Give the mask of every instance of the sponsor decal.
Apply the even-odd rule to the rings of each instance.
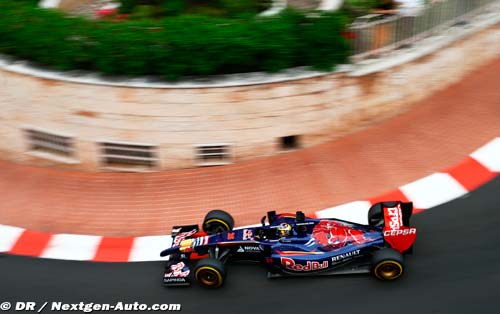
[[[345,246],[349,244],[362,244],[367,240],[364,235],[363,231],[354,229],[347,226],[339,222],[335,221],[329,221],[323,220],[315,226],[312,232],[312,237],[318,245],[320,245],[323,250],[331,250],[340,248]]]
[[[385,230],[383,233],[384,236],[394,236],[403,235],[416,234],[416,228],[408,228],[406,229],[389,230]]]
[[[337,255],[337,256],[332,257],[332,262],[338,262],[343,261],[347,259],[351,258],[360,254],[360,250],[358,249],[353,251]]]
[[[401,252],[408,250],[416,239],[416,228],[411,228],[403,225],[402,218],[402,213],[400,203],[396,207],[390,208],[384,208],[384,212],[385,226],[383,230],[384,239],[391,247]]]
[[[192,246],[198,246],[207,245],[208,243],[209,236],[208,238],[208,236],[204,236],[202,237],[201,237],[193,239],[194,245]]]
[[[179,263],[171,265],[170,268],[170,272],[167,273],[166,272],[164,277],[186,277],[189,275],[190,271],[188,267],[187,268],[184,262],[179,262]]]
[[[163,282],[166,284],[171,283],[187,283],[186,278],[178,277],[171,277],[167,278],[164,278]]]
[[[174,239],[173,244],[175,246],[179,246],[181,242],[181,241],[190,236],[191,236],[197,232],[197,231],[198,230],[194,229],[193,230],[186,232],[181,233],[177,235]]]
[[[314,271],[328,268],[329,264],[328,261],[319,262],[315,261],[307,261],[305,265],[298,263],[296,263],[293,259],[285,257],[281,257],[281,264],[284,268],[295,271]]]
[[[389,224],[389,228],[394,230],[399,229],[402,225],[403,227],[402,219],[401,208],[399,203],[396,207],[390,208],[386,208],[386,217],[385,217]]]
[[[250,229],[244,229],[243,232],[243,240],[253,240],[253,231]]]
[[[248,253],[260,253],[261,251],[261,249],[257,246],[239,246],[238,250],[236,251],[239,253],[247,252]]]
[[[235,238],[235,233],[233,232],[231,232],[227,234],[227,240],[234,240]]]

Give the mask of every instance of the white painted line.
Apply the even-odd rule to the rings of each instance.
[[[368,201],[356,201],[326,209],[316,212],[317,218],[335,218],[357,223],[366,224],[369,222],[367,217],[368,211],[372,204]]]
[[[135,238],[133,243],[129,257],[129,261],[150,261],[167,260],[163,257],[160,257],[160,252],[165,249],[169,248],[171,244],[172,238],[169,234],[165,236],[149,236],[139,237]]]
[[[471,154],[470,156],[480,163],[489,170],[493,172],[500,172],[500,138],[496,138],[480,148]]]
[[[17,227],[10,226],[4,225],[0,225],[0,252],[7,252],[11,250],[21,235],[25,230],[25,229]]]
[[[400,187],[401,192],[419,209],[426,209],[437,206],[469,193],[462,185],[447,173],[435,173],[426,177]],[[54,234],[51,238],[47,246],[39,257],[69,260],[93,260],[102,238],[102,236],[65,234]],[[159,256],[160,252],[170,246],[172,237],[169,235],[149,236],[135,238],[130,252],[129,261],[157,261],[166,259]],[[318,211],[314,214],[319,218],[335,218],[367,225],[367,213],[372,204],[368,201],[356,201]],[[496,138],[473,153],[470,156],[485,166],[491,171],[500,172],[500,138]],[[10,226],[0,225],[0,252],[9,252],[26,229]],[[260,224],[238,227],[237,229],[260,226]]]
[[[446,173],[435,173],[433,174],[400,187],[400,189],[404,195],[408,198],[408,200],[413,202],[415,208],[424,209],[432,208],[462,196],[468,193],[468,191],[450,175]]]
[[[92,260],[95,255],[100,242],[102,238],[101,236],[66,234],[54,234],[46,247],[40,257],[67,260]]]

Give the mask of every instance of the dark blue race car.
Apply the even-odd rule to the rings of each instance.
[[[408,226],[413,209],[412,203],[394,201],[377,203],[371,207],[368,213],[368,224],[364,225],[336,219],[321,219],[306,217],[300,210],[295,214],[277,214],[273,211],[267,213],[268,224],[264,215],[259,226],[233,229],[234,221],[230,214],[220,210],[212,210],[205,216],[201,231],[198,225],[177,226],[172,229],[172,246],[161,252],[160,256],[169,256],[162,283],[167,286],[178,286],[189,285],[193,279],[203,286],[211,288],[220,287],[224,282],[227,263],[232,260],[242,260],[259,261],[268,267],[268,277],[345,274],[350,273],[370,273],[382,280],[392,280],[402,276],[404,269],[403,254],[411,252],[416,236],[416,228]]]

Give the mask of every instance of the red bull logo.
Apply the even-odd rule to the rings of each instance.
[[[180,233],[174,237],[173,246],[179,246],[182,240],[195,234],[198,231],[195,229],[192,230],[187,232]]]
[[[171,264],[170,271],[171,272],[165,273],[164,277],[186,277],[188,276],[190,272],[189,268],[188,267],[185,271],[184,268],[186,268],[186,266],[183,262],[179,262],[179,263],[172,265]]]
[[[323,269],[325,269],[329,267],[328,261],[321,262],[311,261],[307,261],[305,265],[300,264],[295,262],[292,258],[281,257],[281,263],[284,268],[289,269],[295,271],[313,271]]]
[[[315,240],[317,244],[321,245],[325,249],[333,249],[343,247],[349,244],[360,244],[366,241],[365,237],[362,231],[351,228],[338,222],[330,221],[322,221],[313,228],[312,236]]]

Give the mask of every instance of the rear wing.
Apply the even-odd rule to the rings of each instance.
[[[413,204],[410,202],[397,202],[385,202],[381,203],[383,211],[384,221],[383,233],[384,239],[392,248],[402,253],[410,250],[416,239],[417,228],[410,226],[410,220],[413,210]]]

